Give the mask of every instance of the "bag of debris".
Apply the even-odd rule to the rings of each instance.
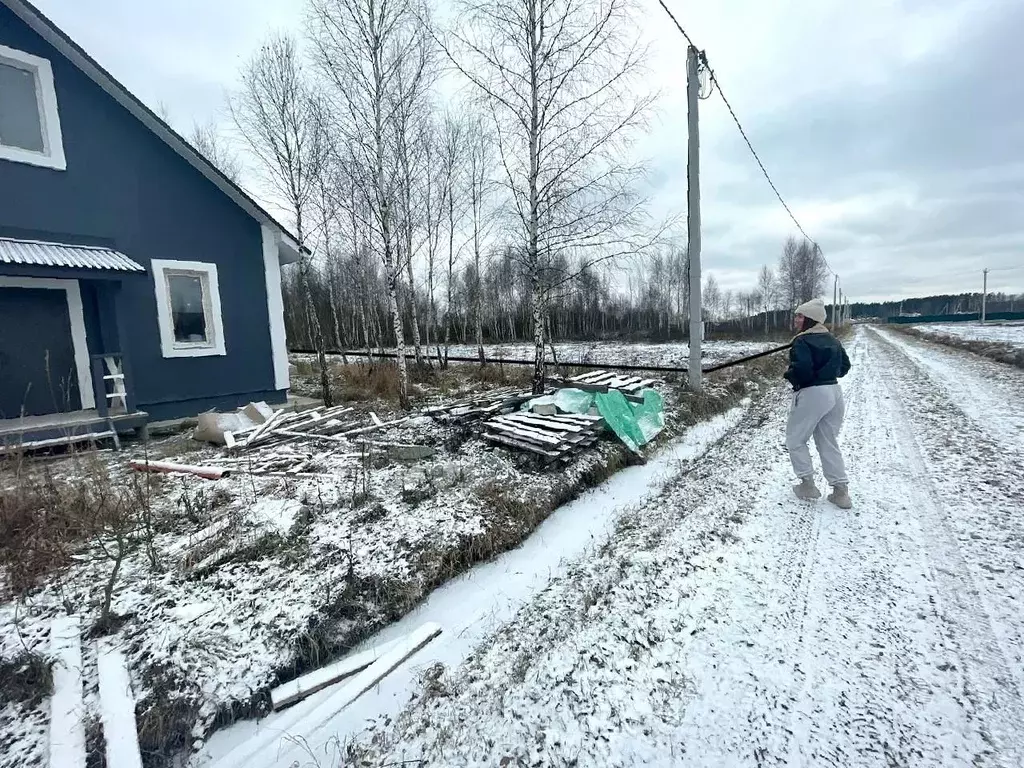
[[[236,432],[253,427],[257,424],[241,412],[229,413],[219,413],[212,411],[199,414],[197,425],[193,432],[193,439],[199,441],[221,445],[225,444],[224,432]]]
[[[594,404],[594,394],[573,388],[558,389],[554,394],[533,398],[522,405],[520,410],[545,415],[553,415],[559,413],[586,414],[590,412]]]
[[[573,388],[564,388],[557,391],[554,396],[555,405],[563,412],[577,414],[586,414],[590,412],[594,404],[594,395],[593,393]]]

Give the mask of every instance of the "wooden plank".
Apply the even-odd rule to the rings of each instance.
[[[548,450],[537,445],[522,441],[506,435],[490,433],[484,433],[483,438],[489,441],[499,443],[506,446],[538,454],[553,459],[558,458],[562,452]]]
[[[585,383],[592,384],[604,384],[609,380],[617,377],[619,375],[614,372],[604,371],[600,371],[595,375],[586,378]]]
[[[538,429],[532,428],[522,424],[508,423],[499,420],[501,416],[488,422],[487,425],[489,428],[496,429],[519,436],[521,438],[544,443],[550,445],[558,445],[563,442],[560,436]]]
[[[585,425],[593,425],[603,421],[603,417],[587,414],[560,414],[559,418],[573,421]]]
[[[374,431],[378,429],[396,425],[403,423],[408,420],[408,416],[388,422],[384,422],[378,425],[376,424],[370,426],[341,433],[341,436],[349,436],[363,434]]]
[[[312,440],[318,440],[330,442],[348,442],[344,438],[337,436],[327,435],[311,432],[296,432],[291,430],[281,429],[274,429],[271,434],[289,438],[298,438]]]
[[[80,620],[77,616],[55,618],[50,625],[50,655],[55,661],[53,668],[53,694],[50,705],[49,754],[50,768],[84,768],[86,764],[86,741],[84,723],[85,712],[83,698],[81,631]]]
[[[124,655],[109,639],[101,639],[96,643],[101,720],[103,727],[107,768],[142,768],[135,717],[135,703],[130,684],[130,679]]]
[[[11,435],[11,441],[0,445],[0,453],[23,450],[28,451],[74,444],[82,442],[96,442],[100,440],[113,438],[114,433],[108,430],[102,432],[71,435],[66,435],[61,437],[36,441],[18,442],[15,435]],[[8,439],[0,437],[0,441]]]
[[[406,638],[399,638],[363,652],[352,654],[338,661],[270,690],[273,709],[278,710],[315,693],[369,666],[383,656],[398,647]]]
[[[585,428],[573,422],[559,421],[557,416],[544,416],[536,414],[526,414],[520,413],[509,414],[500,418],[524,423],[530,425],[535,425],[564,432],[579,432]]]
[[[312,726],[309,732],[313,732],[346,707],[442,632],[441,626],[433,622],[425,624],[404,638],[402,642],[353,678],[303,721]]]
[[[262,424],[258,425],[254,431],[250,434],[245,443],[245,447],[249,447],[255,444],[263,434],[278,422],[283,421],[285,411],[277,411]],[[284,426],[280,424],[277,426]]]
[[[380,680],[428,643],[442,631],[439,625],[428,622],[403,639],[401,643],[317,704],[316,700],[295,706],[275,721],[273,726],[244,741],[215,763],[213,768],[248,768],[252,765],[254,756],[263,753],[273,755],[275,745],[281,737],[299,729],[305,734],[312,734],[331,718],[376,684]]]
[[[234,434],[230,431],[226,431],[222,434],[224,434],[225,447],[228,451],[234,449],[237,445]]]
[[[585,373],[569,380],[574,381],[578,381],[586,383],[589,383],[608,375],[608,371],[600,370]]]

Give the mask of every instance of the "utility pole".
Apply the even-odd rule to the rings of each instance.
[[[837,329],[837,319],[838,297],[838,285],[839,279],[837,274],[834,279],[834,289],[832,311],[832,332],[834,333]]]
[[[689,347],[688,364],[689,386],[692,391],[699,392],[702,388],[701,352],[703,329],[701,313],[701,266],[700,257],[701,235],[699,182],[699,144],[698,111],[700,85],[699,78],[699,57],[697,49],[691,45],[687,51],[688,154],[687,172],[688,190],[688,214],[687,218],[688,238],[687,249],[689,273]]]
[[[981,323],[985,325],[986,319],[987,288],[987,276],[989,269],[986,267],[983,271],[983,288],[981,308]]]

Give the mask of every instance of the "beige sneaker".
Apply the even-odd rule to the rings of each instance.
[[[841,509],[850,509],[853,507],[852,500],[849,495],[848,488],[846,484],[834,486],[832,492],[828,495],[828,500]]]
[[[821,498],[821,493],[815,484],[812,478],[805,478],[797,485],[793,486],[793,492],[800,500],[815,500]]]

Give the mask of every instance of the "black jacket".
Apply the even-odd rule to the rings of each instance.
[[[795,391],[809,387],[835,384],[849,372],[851,365],[848,355],[840,342],[831,334],[822,330],[801,334],[794,339],[790,351],[790,364],[784,376],[792,385]]]

